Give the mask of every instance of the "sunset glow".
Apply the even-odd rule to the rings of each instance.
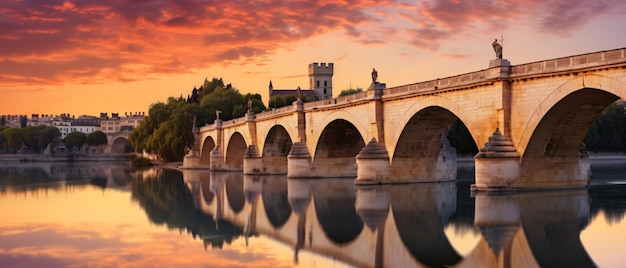
[[[186,95],[206,78],[219,77],[245,93],[260,93],[267,104],[267,88],[270,78],[276,88],[308,87],[307,64],[314,62],[335,62],[334,94],[351,87],[366,88],[371,80],[369,73],[374,66],[379,71],[379,81],[395,86],[484,69],[494,57],[490,42],[504,35],[504,57],[514,65],[546,59],[624,47],[626,43],[621,27],[626,24],[626,2],[618,0],[584,1],[580,0],[478,1],[433,0],[429,1],[356,0],[352,1],[249,1],[175,0],[151,1],[8,0],[0,2],[0,114],[84,114],[97,115],[101,112],[130,112],[147,111],[150,104],[175,96]]]

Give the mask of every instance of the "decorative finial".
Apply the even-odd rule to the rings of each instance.
[[[216,120],[219,120],[220,118],[220,113],[222,113],[222,111],[218,110],[216,110]]]

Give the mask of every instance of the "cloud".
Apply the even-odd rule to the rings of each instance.
[[[420,2],[414,5],[401,1],[388,0],[314,1],[291,1],[272,2],[248,0],[236,1],[194,0],[122,0],[100,1],[34,0],[0,2],[0,84],[26,85],[34,83],[56,84],[71,83],[101,83],[107,81],[131,81],[150,78],[156,75],[182,73],[215,65],[248,64],[264,66],[269,56],[298,42],[331,32],[340,33],[346,41],[368,46],[395,43],[405,43],[418,50],[437,52],[443,43],[460,40],[465,36],[478,32],[501,32],[514,23],[531,23],[538,31],[559,36],[570,35],[594,18],[604,14],[624,15],[626,3],[620,0],[585,1],[581,0],[530,0],[526,1],[508,0],[497,1],[493,0],[436,0]]]

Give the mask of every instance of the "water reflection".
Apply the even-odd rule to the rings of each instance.
[[[93,163],[88,165],[71,162],[63,163],[22,163],[18,165],[0,165],[0,192],[4,193],[9,192],[24,192],[57,189],[61,189],[70,186],[74,186],[91,184],[99,186],[102,188],[123,189],[127,188],[131,179],[130,174],[130,168],[127,164],[103,163]]]
[[[111,167],[98,165],[49,167],[36,165],[20,165],[12,167],[0,167],[0,191],[4,194],[31,192],[81,185],[99,189],[111,189],[130,196],[152,223],[201,241],[207,253],[224,255],[240,241],[248,252],[254,251],[260,239],[268,238],[288,248],[265,253],[271,255],[289,254],[289,265],[307,266],[301,259],[307,254],[317,254],[350,266],[367,267],[542,267],[563,266],[570,267],[607,266],[623,263],[624,256],[616,254],[605,256],[598,245],[615,248],[620,240],[598,240],[598,231],[605,236],[625,233],[626,191],[622,169],[596,167],[590,190],[534,192],[505,195],[479,195],[472,197],[468,190],[471,179],[461,179],[456,183],[435,183],[369,186],[355,186],[351,179],[288,179],[283,176],[247,176],[233,172],[217,173],[199,170],[185,170],[151,169],[143,171],[132,171],[126,166]],[[0,224],[0,250],[6,250],[13,239],[11,228]],[[470,232],[454,234],[444,231],[452,227]],[[460,251],[460,243],[470,243],[469,250]],[[599,222],[608,218],[608,228]],[[32,232],[34,238],[40,233]]]
[[[199,181],[195,179],[184,181],[181,172],[175,170],[163,169],[156,173],[146,173],[136,174],[131,186],[132,199],[137,201],[144,210],[151,221],[159,225],[164,225],[169,229],[177,229],[191,234],[194,238],[198,237],[203,240],[205,248],[209,245],[213,247],[222,248],[225,243],[229,244],[242,234],[242,229],[225,221],[220,221],[199,210],[197,204],[199,197],[194,197],[193,192],[197,188],[199,194],[202,190],[199,186]],[[229,184],[237,190],[236,193],[243,194],[240,187],[235,184]],[[238,199],[234,203],[238,209],[243,206]]]

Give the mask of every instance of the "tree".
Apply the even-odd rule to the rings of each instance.
[[[46,127],[40,130],[39,133],[39,144],[40,148],[45,149],[48,145],[49,144],[54,143],[59,141],[57,140],[61,137],[61,133],[60,131],[57,127],[51,126],[46,126]]]
[[[614,103],[606,108],[598,117],[589,130],[584,140],[587,150],[593,152],[626,152],[626,111],[624,107]]]
[[[6,124],[6,116],[4,115],[3,114],[0,118],[0,126],[5,126]]]
[[[87,142],[87,136],[85,133],[79,132],[70,132],[65,138],[65,144],[67,148],[71,151],[75,148],[79,148],[80,147]]]
[[[105,145],[108,143],[107,136],[104,132],[100,131],[95,131],[93,132],[88,134],[87,137],[87,141],[88,145],[92,146]]]
[[[338,96],[344,96],[353,94],[363,92],[363,90],[362,88],[358,88],[354,89],[350,88],[351,89],[342,90]]]
[[[252,102],[251,107],[254,112],[262,112],[265,107],[259,94],[248,94],[244,96],[229,84],[225,85],[222,79],[214,78],[210,81],[205,79],[204,84],[198,89],[194,88],[189,98],[185,99],[170,97],[166,103],[159,102],[151,105],[147,116],[143,119],[138,128],[133,131],[129,138],[131,145],[139,152],[143,151],[156,154],[162,160],[167,162],[180,161],[187,151],[193,145],[194,139],[192,131],[193,118],[196,117],[196,125],[201,126],[215,121],[217,110],[221,111],[220,119],[225,120],[244,116],[248,109],[248,101]],[[191,101],[199,91],[200,104]]]
[[[275,96],[271,98],[268,104],[269,108],[278,108],[283,107],[286,105],[284,99],[281,97],[283,96]]]
[[[0,134],[2,134],[7,143],[7,146],[14,151],[20,149],[23,144],[23,135],[24,129],[15,127],[10,127],[4,130]]]

